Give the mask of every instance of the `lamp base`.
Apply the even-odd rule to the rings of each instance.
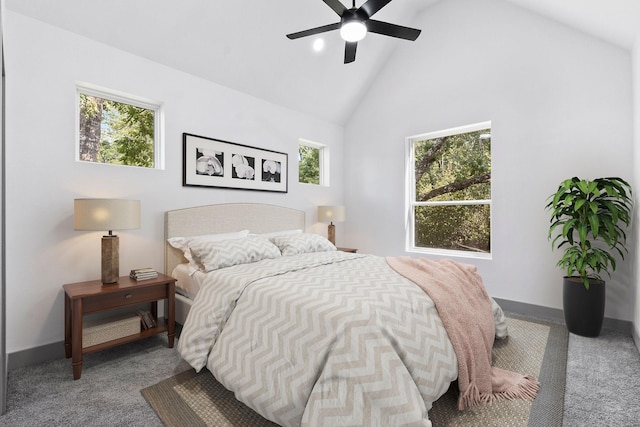
[[[119,274],[119,240],[118,236],[112,235],[102,236],[101,273],[101,280],[103,284],[112,284],[118,282]]]
[[[328,227],[328,239],[331,243],[335,245],[335,225],[334,225],[331,223]]]

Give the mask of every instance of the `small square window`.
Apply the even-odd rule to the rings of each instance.
[[[84,86],[78,86],[78,121],[77,160],[87,162],[153,168],[161,168],[160,120],[161,116],[160,104],[130,96]]]

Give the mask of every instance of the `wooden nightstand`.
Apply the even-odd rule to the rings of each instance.
[[[104,285],[98,280],[67,284],[63,286],[65,293],[65,352],[66,358],[72,358],[72,363],[74,380],[80,379],[82,370],[83,355],[107,349],[119,345],[142,339],[166,331],[168,335],[168,347],[172,348],[174,344],[175,330],[175,279],[159,273],[157,278],[140,281],[136,281],[126,276],[120,277],[117,283]],[[107,311],[150,302],[151,306],[150,312],[157,321],[158,327],[142,330],[138,333],[87,347],[83,348],[82,342],[83,320],[83,315]],[[165,313],[166,319],[157,319],[157,301],[167,299],[168,313]]]
[[[359,249],[354,248],[350,248],[338,247],[336,248],[340,251],[352,253],[357,253],[357,250]]]

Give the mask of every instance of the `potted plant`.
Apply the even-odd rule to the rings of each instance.
[[[555,193],[550,196],[546,209],[551,211],[551,221],[548,237],[552,242],[552,249],[564,249],[563,255],[556,265],[567,272],[563,281],[563,304],[565,321],[569,331],[583,336],[594,337],[599,335],[604,317],[605,295],[605,283],[600,275],[604,270],[609,276],[616,268],[616,256],[623,258],[628,251],[626,247],[626,235],[622,225],[628,226],[631,220],[632,192],[630,185],[623,179],[616,177],[599,178],[594,180],[584,180],[574,177],[562,182]]]

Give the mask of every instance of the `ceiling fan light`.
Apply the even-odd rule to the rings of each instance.
[[[361,40],[366,36],[367,30],[366,25],[362,22],[357,20],[353,20],[345,23],[341,26],[340,30],[340,34],[342,39],[348,42],[357,42]]]

